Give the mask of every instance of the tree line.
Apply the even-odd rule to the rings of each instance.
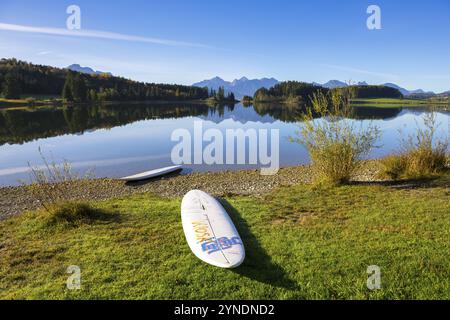
[[[33,95],[42,95],[61,96],[64,100],[77,102],[94,101],[119,101],[134,100],[138,101],[151,100],[170,100],[174,101],[187,100],[198,100],[210,98],[210,92],[208,88],[171,84],[160,84],[139,82],[106,74],[92,75],[75,72],[65,69],[33,64],[15,59],[0,59],[0,93],[2,97],[9,99],[18,99],[22,94]]]
[[[285,81],[277,84],[269,89],[263,88],[258,89],[253,96],[253,101],[258,102],[285,100],[291,98],[297,98],[303,100],[308,100],[310,96],[319,91],[328,92],[328,89],[308,83],[295,81]]]
[[[403,94],[397,89],[385,86],[377,85],[354,85],[342,88],[336,88],[331,90],[336,91],[350,90],[352,98],[358,99],[377,98],[403,98]]]
[[[309,83],[293,81],[285,81],[277,84],[269,89],[261,88],[256,91],[253,97],[253,102],[266,102],[293,99],[297,99],[297,101],[309,102],[310,97],[319,92],[326,94],[336,92],[348,91],[353,99],[374,98],[403,98],[401,92],[397,89],[385,86],[365,85],[354,85],[341,88],[329,89]]]
[[[225,90],[223,86],[220,86],[217,91],[211,88],[209,96],[210,96],[210,98],[213,102],[222,103],[230,102],[233,103],[236,101],[235,96],[233,92],[228,92],[230,93],[225,94]]]

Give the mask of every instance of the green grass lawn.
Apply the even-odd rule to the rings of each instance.
[[[49,225],[40,213],[34,212],[0,222],[0,298],[31,299],[450,299],[450,232],[449,175],[422,187],[414,188],[373,185],[354,185],[323,190],[304,185],[281,188],[261,198],[233,196],[222,199],[244,241],[247,256],[243,265],[235,270],[220,269],[203,263],[191,253],[185,240],[180,219],[180,199],[166,199],[147,194],[97,203],[97,207],[104,210],[105,214],[99,216],[96,221],[75,226],[61,224]],[[81,267],[82,286],[81,290],[68,290],[65,284],[68,276],[65,272],[69,264]],[[381,269],[381,290],[371,291],[366,288],[368,265],[378,265]]]

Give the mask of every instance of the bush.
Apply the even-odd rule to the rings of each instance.
[[[396,180],[402,178],[406,170],[407,164],[407,160],[405,156],[401,155],[392,155],[381,159],[382,169],[380,173],[380,178],[388,178]]]
[[[361,126],[357,128],[354,122],[348,119],[350,115],[350,99],[351,91],[347,90],[335,91],[330,94],[325,94],[322,92],[314,93],[311,99],[312,107],[307,108],[306,114],[304,118],[304,123],[300,132],[300,138],[296,140],[307,148],[311,159],[311,165],[314,172],[314,181],[317,183],[323,183],[335,185],[343,184],[349,182],[351,177],[361,164],[362,158],[367,155],[374,146],[375,142],[379,136],[379,131],[377,127],[370,125],[365,128]],[[314,120],[314,116],[322,117]]]
[[[40,148],[38,149],[44,164],[43,168],[38,167],[34,167],[29,164],[32,183],[26,186],[31,196],[48,212],[53,212],[55,204],[58,206],[67,202],[74,200],[72,190],[74,183],[90,177],[90,173],[89,173],[82,177],[72,172],[70,163],[66,161],[59,165],[54,162],[49,163],[42,153]]]
[[[381,160],[382,166],[381,176],[393,179],[398,179],[402,178],[409,179],[417,179],[431,177],[440,173],[446,169],[448,141],[448,138],[440,139],[436,139],[436,132],[439,126],[436,121],[436,115],[434,111],[423,116],[425,129],[417,127],[416,135],[410,135],[405,139],[401,139],[401,151],[399,155],[391,156]]]

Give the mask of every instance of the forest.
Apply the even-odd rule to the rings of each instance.
[[[59,97],[68,102],[105,101],[175,101],[204,100],[208,99],[214,103],[224,103],[235,102],[234,93],[225,94],[223,86],[217,90],[210,90],[206,87],[200,87],[170,84],[162,84],[138,82],[121,77],[112,76],[106,73],[89,75],[60,68],[34,64],[14,59],[0,59],[0,96],[7,99],[18,99],[25,95],[34,96],[46,96]],[[295,81],[288,81],[277,84],[269,89],[261,88],[256,91],[253,97],[253,102],[272,102],[277,101],[308,102],[310,96],[316,92],[321,91],[327,93],[330,89],[308,83]],[[344,88],[352,91],[352,98],[403,98],[399,90],[393,88],[382,86],[357,85]],[[343,87],[330,90],[344,90]]]
[[[36,95],[60,96],[66,101],[74,102],[97,101],[123,101],[166,100],[175,101],[198,100],[210,98],[210,92],[207,88],[170,84],[160,84],[139,82],[106,74],[92,75],[75,72],[65,69],[33,64],[15,59],[0,59],[0,95],[7,99],[18,99],[24,95]]]
[[[303,82],[291,81],[285,81],[277,84],[269,89],[261,88],[255,92],[253,99],[256,102],[267,102],[281,100],[285,100],[291,98],[295,98],[303,100],[307,100],[312,94],[319,91],[328,92],[328,89],[318,86]]]
[[[308,102],[310,97],[315,93],[321,91],[325,93],[333,91],[346,90],[350,92],[352,98],[356,99],[371,98],[403,98],[403,96],[399,90],[385,86],[365,85],[354,85],[342,88],[329,89],[309,83],[293,81],[288,81],[277,84],[270,89],[262,88],[256,91],[253,98],[254,102],[290,101],[297,102],[301,101]]]
[[[354,85],[343,88],[336,88],[331,90],[350,90],[352,98],[357,99],[385,98],[398,98],[400,99],[404,97],[401,92],[397,89],[385,86],[377,85]]]

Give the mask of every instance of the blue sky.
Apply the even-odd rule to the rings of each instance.
[[[63,67],[75,63],[142,81],[190,84],[216,75],[228,80],[245,76],[250,78],[274,77],[280,80],[291,80],[324,82],[331,79],[365,81],[374,84],[393,82],[410,89],[421,89],[439,91],[450,90],[450,0],[420,1],[393,0],[299,1],[232,0],[224,1],[189,0],[141,1],[86,1],[82,0],[62,1],[44,1],[0,0],[0,57],[13,57],[37,63]],[[81,8],[82,37],[66,35],[67,7],[73,3]],[[381,8],[382,30],[367,30],[367,6],[375,4]],[[22,31],[24,26],[36,29]]]

